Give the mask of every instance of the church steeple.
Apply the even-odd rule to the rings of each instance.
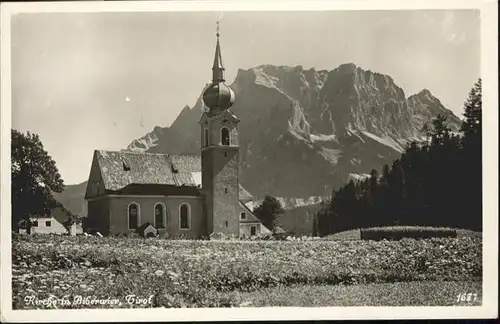
[[[216,33],[217,39],[213,68],[212,67],[213,73],[212,82],[215,83],[223,82],[225,81],[224,76],[224,67],[223,67],[221,54],[219,36],[220,38],[219,29],[219,22],[217,22],[217,31]]]
[[[235,95],[232,89],[225,84],[219,37],[219,24],[217,22],[216,45],[212,71],[213,71],[212,83],[207,87],[203,94],[203,102],[209,109],[204,111],[199,122],[201,129],[201,149],[202,189],[205,203],[206,219],[206,232],[211,238],[216,232],[228,236],[233,235],[238,237],[240,228],[239,221],[240,213],[239,190],[239,138],[238,125],[240,121],[229,109],[235,101]]]
[[[217,32],[216,34],[217,38],[214,61],[212,69],[213,72],[211,85],[206,89],[203,95],[203,103],[209,108],[208,115],[213,116],[218,115],[225,110],[231,107],[235,99],[235,95],[232,89],[225,85],[224,70],[225,70],[222,63],[222,59],[220,47],[219,35],[219,22],[217,22]]]

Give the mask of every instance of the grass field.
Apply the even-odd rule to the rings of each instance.
[[[233,293],[232,299],[239,300],[241,305],[250,307],[271,306],[294,307],[306,305],[310,307],[345,306],[433,306],[437,305],[446,306],[474,306],[481,305],[481,296],[482,286],[480,281],[463,282],[421,281],[415,282],[375,283],[352,285],[337,285],[317,286],[307,285],[288,287],[284,286],[273,288],[266,288],[258,291],[246,293]],[[469,292],[477,294],[477,298],[473,298],[468,302],[457,301],[457,296],[464,292]]]
[[[360,229],[354,229],[352,230],[345,231],[326,236],[322,239],[326,240],[361,240],[361,233]],[[460,229],[444,228],[445,229],[457,230],[457,238],[470,237],[481,238],[483,233],[464,229]],[[404,228],[404,226],[395,226],[391,227],[384,227],[388,230],[392,228],[398,230],[396,229]],[[430,229],[434,229],[431,226]],[[443,229],[441,228],[435,228],[438,229]]]
[[[464,304],[478,304],[481,299],[481,277],[482,273],[481,238],[468,236],[422,240],[406,239],[398,241],[371,241],[349,240],[289,242],[285,241],[179,241],[155,239],[100,238],[96,237],[13,236],[13,309],[49,308],[161,307],[295,306],[376,305],[455,305],[458,293],[478,293],[476,301]],[[151,304],[145,305],[116,304],[112,305],[34,305],[26,302],[27,298],[48,299],[71,299],[77,296],[90,296],[96,299],[117,298],[121,300],[131,294],[147,298],[151,296]]]

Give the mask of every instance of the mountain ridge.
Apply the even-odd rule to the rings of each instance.
[[[297,162],[308,161],[317,168],[327,170],[334,166],[341,174],[337,179],[328,172],[330,182],[339,183],[345,181],[350,173],[369,173],[371,168],[378,168],[398,157],[407,143],[413,140],[421,140],[423,135],[420,131],[424,123],[441,114],[449,118],[451,129],[458,130],[460,120],[426,88],[408,97],[390,76],[364,69],[352,63],[346,63],[332,70],[305,69],[301,66],[277,66],[265,64],[245,70],[239,69],[231,88],[235,91],[236,101],[231,109],[241,119],[240,128],[241,179],[243,183],[252,182],[256,175],[250,169],[273,169],[274,165],[264,162],[278,159],[286,165],[286,161],[276,155],[286,156]],[[203,106],[200,95],[196,105],[189,109],[185,108],[170,127],[164,128],[163,139],[146,149],[131,145],[126,149],[159,152],[198,154],[200,147],[200,139],[197,121],[200,117]],[[281,179],[287,175],[264,174],[277,183],[269,185],[254,184],[245,185],[257,195],[262,195],[266,192],[279,196],[307,196],[306,189],[293,191],[288,190],[291,184]],[[288,147],[297,154],[280,150],[278,154],[269,148],[273,145]],[[316,183],[310,195],[321,195],[321,190]],[[300,186],[309,187],[305,178]],[[360,146],[368,149],[363,153]],[[306,175],[309,170],[303,170]],[[314,178],[319,176],[310,174]]]
[[[291,66],[263,64],[246,70],[238,69],[234,82],[230,86],[236,94],[236,100],[231,110],[240,118],[240,181],[254,196],[261,197],[268,194],[286,199],[324,196],[350,179],[352,174],[368,174],[373,167],[377,169],[399,157],[406,144],[414,140],[423,140],[422,126],[440,114],[446,116],[453,131],[457,131],[461,121],[426,88],[407,97],[404,91],[390,76],[364,69],[352,63],[346,63],[332,70],[304,69],[301,65]],[[130,143],[126,149],[131,151],[185,154],[200,154],[200,131],[198,122],[204,108],[201,96],[203,89],[194,106],[185,106],[170,127],[156,127],[150,132]]]

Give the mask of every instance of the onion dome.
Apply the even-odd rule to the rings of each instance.
[[[203,95],[203,102],[209,109],[208,114],[214,116],[231,107],[234,102],[235,96],[233,90],[228,87],[225,83],[224,74],[224,66],[223,68],[221,53],[219,39],[219,24],[217,21],[217,40],[213,68],[212,67],[213,73],[212,82],[208,88],[205,91]]]

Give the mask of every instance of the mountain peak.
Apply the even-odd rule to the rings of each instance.
[[[418,95],[432,96],[432,94],[429,90],[424,88],[424,89],[419,92]]]
[[[351,62],[352,63],[345,63],[338,66],[335,70],[343,71],[348,72],[355,72],[359,67],[355,64]]]

